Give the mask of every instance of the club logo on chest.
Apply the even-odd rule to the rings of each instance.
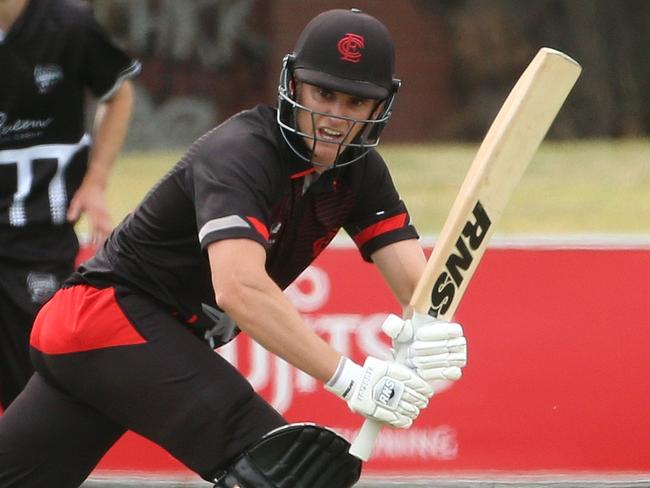
[[[55,86],[63,80],[63,71],[60,65],[53,64],[49,64],[47,65],[36,65],[34,69],[34,80],[39,93],[44,94],[49,93],[53,88]]]

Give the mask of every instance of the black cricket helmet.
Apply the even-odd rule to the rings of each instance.
[[[362,158],[370,149],[378,145],[382,131],[389,120],[400,83],[394,76],[394,45],[389,31],[379,20],[356,9],[336,9],[321,13],[309,22],[298,39],[294,52],[285,56],[283,63],[278,90],[278,104],[277,121],[285,141],[299,157],[316,165],[321,164],[313,161],[313,150],[317,142],[321,140],[314,130],[309,135],[297,126],[297,115],[300,110],[308,112],[314,125],[314,115],[323,115],[363,124],[363,128],[351,142],[340,142],[334,166],[342,166]],[[376,106],[383,105],[375,118],[361,120],[313,111],[298,102],[295,91],[295,81],[302,81],[323,88],[344,93],[361,98],[376,100]],[[303,144],[306,138],[312,144]]]

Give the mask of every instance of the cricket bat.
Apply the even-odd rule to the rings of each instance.
[[[461,186],[410,302],[415,311],[445,320],[451,319],[486,249],[489,241],[510,197],[581,72],[581,66],[568,56],[551,48],[542,48],[527,67],[511,91],[484,138]],[[368,460],[381,427],[381,422],[366,420],[350,449],[351,454],[364,461]]]

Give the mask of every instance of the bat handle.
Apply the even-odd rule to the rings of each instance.
[[[353,441],[349,451],[352,455],[363,461],[367,461],[371,454],[377,437],[380,431],[382,423],[374,420],[366,419],[363,424],[355,440]]]
[[[367,461],[371,455],[376,439],[380,432],[382,423],[371,419],[366,419],[363,424],[357,436],[354,440],[349,451],[352,455],[363,461]],[[398,354],[395,358],[396,361],[403,364],[406,359],[404,350],[402,355]]]

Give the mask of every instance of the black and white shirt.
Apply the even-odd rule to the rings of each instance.
[[[267,272],[280,288],[285,288],[314,261],[342,227],[351,236],[365,259],[369,260],[373,252],[393,242],[417,237],[404,204],[400,199],[385,163],[374,149],[360,160],[347,166],[325,172],[314,180],[314,168],[291,151],[282,137],[276,123],[275,108],[260,106],[234,116],[196,141],[180,161],[148,194],[140,205],[116,229],[96,256],[84,264],[69,283],[88,283],[99,287],[121,285],[153,297],[190,324],[206,323],[205,306],[216,307],[206,249],[209,244],[222,239],[243,238],[255,240],[267,248]]]
[[[48,253],[41,238],[52,235],[52,243],[66,234],[68,243],[74,238],[71,226],[66,224],[65,217],[69,201],[81,182],[86,169],[90,136],[85,133],[84,100],[87,88],[99,101],[109,99],[119,87],[123,80],[139,73],[140,65],[115,45],[97,23],[89,6],[78,0],[29,0],[27,7],[0,43],[0,178],[0,256],[24,255],[26,251],[24,238],[35,233],[35,246]],[[11,246],[16,231],[21,233],[21,250]]]

